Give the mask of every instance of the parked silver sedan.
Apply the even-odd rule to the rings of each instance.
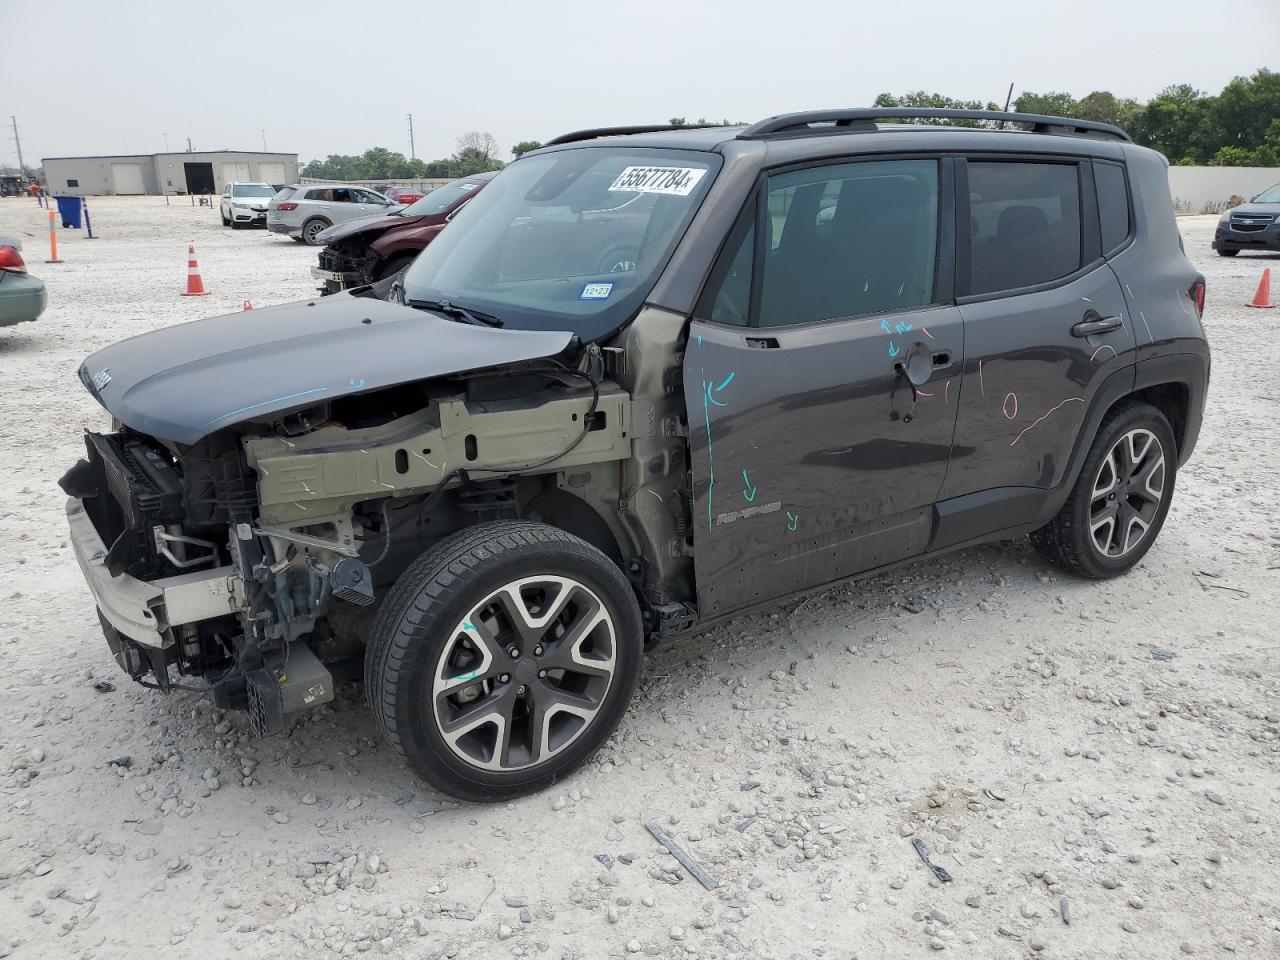
[[[356,218],[387,213],[399,208],[398,204],[376,191],[354,185],[295,185],[285,187],[270,200],[267,212],[267,227],[270,232],[288,235],[297,241],[315,245],[319,234],[330,226]]]

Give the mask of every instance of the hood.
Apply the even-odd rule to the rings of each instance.
[[[221,428],[338,398],[445,375],[555,356],[574,339],[570,332],[504,330],[458,323],[429,312],[376,299],[345,294],[240,312],[168,327],[119,342],[91,355],[79,369],[80,380],[110,413],[131,428],[178,444],[192,444]]]
[[[360,233],[381,231],[406,224],[416,223],[420,218],[416,217],[405,218],[392,211],[404,210],[404,206],[388,208],[388,212],[354,218],[327,228],[317,236],[317,241],[323,245],[339,241]]]
[[[1268,217],[1274,218],[1280,214],[1280,202],[1274,203],[1251,202],[1244,203],[1232,208],[1228,212],[1233,215]]]

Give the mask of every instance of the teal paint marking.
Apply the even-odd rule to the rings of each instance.
[[[900,353],[900,349],[890,340],[888,347],[888,354],[890,358],[894,358]]]
[[[744,484],[743,495],[745,500],[750,503],[755,500],[757,493],[757,488],[750,483],[747,470],[743,468],[742,473]]]
[[[798,522],[798,515],[788,511],[786,512],[788,530],[793,532],[797,530]]]
[[[462,623],[462,629],[468,631],[476,632],[476,628],[472,622],[467,620]]]
[[[708,530],[713,529],[713,493],[715,478],[714,470],[713,445],[710,418],[710,405],[724,407],[728,405],[716,399],[712,394],[724,390],[733,381],[735,374],[732,370],[718,385],[705,378],[705,370],[699,369],[703,376],[702,387],[704,410],[704,420],[707,439],[708,474],[707,507]]]
[[[703,339],[701,335],[696,335],[697,346],[701,346],[702,345],[702,341]]]
[[[481,670],[476,670],[463,674],[459,675],[452,679],[456,682],[462,682],[467,683],[475,680],[481,676],[482,672]]]
[[[887,334],[893,333],[889,323],[887,319],[882,319],[880,326],[883,332]]]

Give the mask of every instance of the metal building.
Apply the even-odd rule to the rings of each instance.
[[[218,194],[226,183],[236,181],[258,181],[280,186],[298,181],[298,155],[294,153],[243,151],[208,151],[106,156],[43,158],[46,185],[52,195],[143,195]]]

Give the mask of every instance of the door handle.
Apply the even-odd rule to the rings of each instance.
[[[775,337],[745,337],[748,347],[760,349],[776,349],[780,348],[780,343]]]
[[[1102,317],[1093,311],[1089,311],[1081,322],[1076,323],[1071,329],[1072,336],[1081,338],[1118,329],[1123,325],[1120,316]]]

